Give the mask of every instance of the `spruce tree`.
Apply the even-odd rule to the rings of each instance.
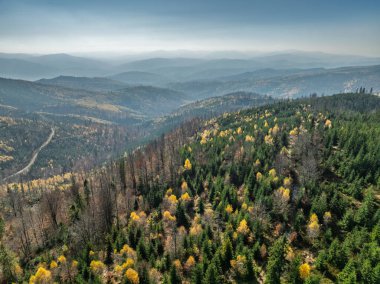
[[[285,262],[284,253],[286,241],[285,237],[279,237],[281,238],[277,239],[269,251],[269,257],[267,267],[265,283],[268,284],[275,284],[280,283],[280,279],[282,270],[284,268]]]
[[[214,263],[212,262],[209,266],[206,272],[205,276],[203,280],[203,284],[218,284],[220,283],[219,280],[218,272]]]

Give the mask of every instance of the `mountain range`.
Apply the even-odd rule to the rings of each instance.
[[[226,57],[216,58],[212,56],[194,57],[170,57],[170,54],[166,54],[167,57],[146,58],[137,60],[125,59],[116,60],[91,58],[62,54],[37,55],[29,54],[14,54],[0,53],[0,77],[31,80],[36,80],[44,78],[53,78],[61,75],[70,76],[87,76],[106,77],[121,73],[133,71],[146,72],[166,77],[169,81],[210,79],[268,68],[278,69],[307,68],[335,68],[345,66],[362,66],[380,64],[380,58],[359,56],[339,55],[311,52],[288,51],[282,53],[247,56],[243,58],[236,58],[228,57],[228,54],[219,54]]]

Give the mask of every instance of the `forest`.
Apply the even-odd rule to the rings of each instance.
[[[91,170],[66,173],[48,178],[0,185],[0,275],[2,283],[168,283],[192,283],[196,284],[231,283],[380,283],[380,97],[363,93],[348,93],[325,97],[315,97],[276,101],[269,104],[205,119],[193,118],[143,146],[131,150],[124,156]]]

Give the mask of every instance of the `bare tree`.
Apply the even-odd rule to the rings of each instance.
[[[313,182],[317,181],[320,176],[321,150],[322,146],[320,136],[316,133],[311,134],[307,132],[302,132],[298,137],[293,147],[293,152],[292,159],[293,165],[297,165],[296,169],[299,175],[300,183],[304,184],[308,182]]]
[[[58,227],[58,215],[61,205],[62,200],[61,199],[61,192],[57,189],[56,189],[52,191],[46,191],[43,195],[42,206],[46,211],[50,219],[52,224],[55,229]]]

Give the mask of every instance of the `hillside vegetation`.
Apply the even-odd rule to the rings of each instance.
[[[30,113],[0,105],[0,185],[8,177],[19,171],[27,165],[35,152],[47,139],[53,127],[55,134],[50,142],[39,154],[29,171],[25,172],[21,175],[15,176],[9,181],[22,180],[29,180],[82,169],[90,169],[110,159],[119,156],[130,147],[140,138],[147,134],[143,131],[138,131],[133,127],[116,125],[109,122],[83,116],[48,114],[50,113]]]
[[[53,80],[45,80],[38,82],[34,82],[0,78],[0,104],[18,108],[25,111],[40,112],[44,112],[62,115],[74,115],[91,117],[110,121],[121,124],[132,124],[148,120],[163,114],[173,111],[181,105],[186,103],[189,97],[183,93],[169,89],[150,86],[141,86],[127,87],[122,83],[108,79],[92,78],[59,77]],[[81,87],[83,89],[76,89],[71,87]]]
[[[168,115],[155,119],[152,125],[153,129],[160,129],[164,130],[177,125],[182,122],[197,118],[205,119],[220,115],[225,112],[230,112],[255,107],[270,104],[276,102],[276,100],[270,97],[248,92],[236,92],[217,97],[213,97],[186,104],[180,107]]]
[[[278,102],[274,104],[223,115],[206,121],[195,119],[124,157],[101,168],[53,178],[3,186],[1,209],[2,214],[0,256],[3,280],[36,283],[68,282],[87,283],[328,283],[380,283],[380,221],[379,198],[380,176],[380,98],[365,94],[342,94],[330,97]]]
[[[232,74],[232,76],[224,76],[207,80],[203,79],[182,81],[169,84],[169,87],[178,91],[187,92],[199,97],[218,96],[228,93],[240,91],[260,93],[275,97],[286,98],[295,98],[305,96],[314,93],[329,95],[339,92],[354,92],[362,86],[368,86],[377,92],[380,88],[380,65],[356,67],[347,67],[328,69],[321,68],[309,69],[298,69],[280,70],[266,69],[241,73],[242,74]]]
[[[89,169],[147,142],[165,132],[178,126],[181,122],[197,117],[209,117],[228,111],[271,103],[273,99],[255,94],[237,93],[187,104],[191,100],[190,96],[168,89],[149,86],[126,86],[126,84],[108,79],[61,76],[50,80],[40,80],[39,83],[20,80],[0,79],[0,111],[2,136],[0,140],[4,145],[0,151],[1,156],[0,167],[0,181],[18,171],[27,165],[36,150],[48,136],[51,128],[55,128],[56,134],[52,141],[39,155],[29,172],[14,178],[26,180],[49,176],[83,168]],[[74,87],[83,89],[72,89]]]

